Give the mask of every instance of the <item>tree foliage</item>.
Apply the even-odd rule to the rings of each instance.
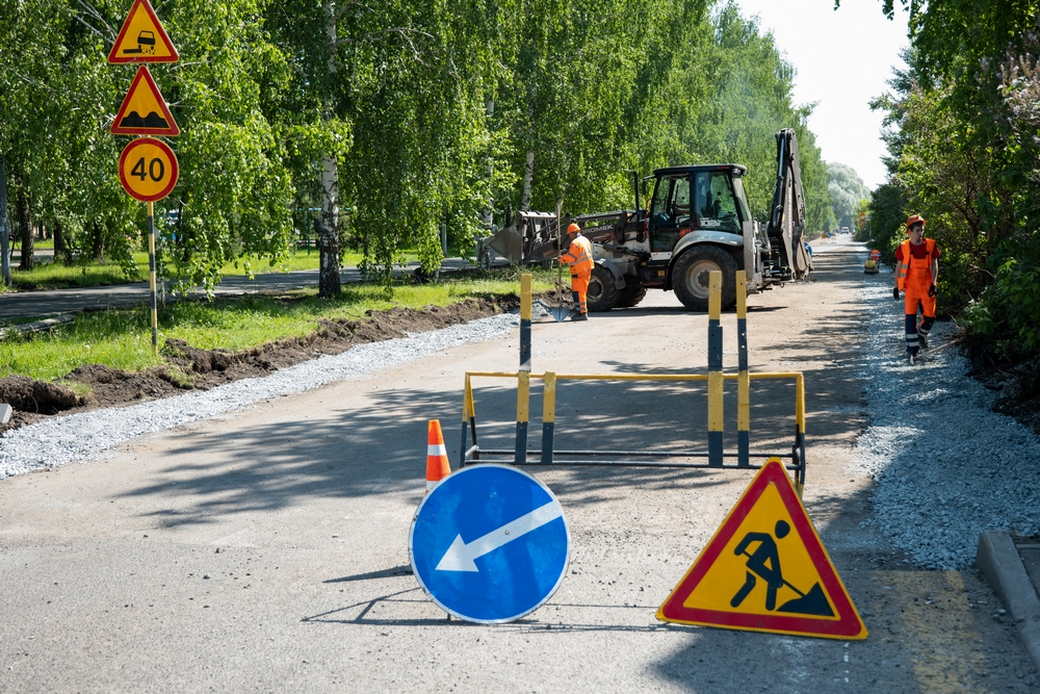
[[[183,58],[176,66],[157,65],[152,71],[184,133],[171,141],[181,163],[181,183],[156,209],[164,234],[164,272],[190,283],[215,283],[224,263],[258,257],[278,261],[298,235],[328,224],[328,205],[343,208],[328,234],[364,253],[366,270],[385,276],[405,249],[415,249],[428,269],[441,261],[443,233],[453,249],[467,250],[489,221],[501,224],[520,207],[583,213],[631,205],[629,169],[645,174],[664,165],[732,161],[749,166],[747,185],[754,213],[764,219],[774,181],[775,131],[793,126],[798,132],[810,230],[823,230],[835,223],[827,169],[806,123],[811,108],[792,102],[793,70],[767,35],[729,0],[439,0],[433,2],[333,0],[164,0],[156,10]],[[129,5],[129,0],[14,0],[0,4],[0,155],[7,164],[12,212],[21,200],[35,224],[63,230],[73,257],[99,252],[126,260],[140,241],[143,212],[119,188],[114,165],[125,140],[106,131],[134,69],[106,64],[105,57]]]
[[[1040,351],[1040,155],[1040,69],[1040,4],[1034,0],[951,0],[941,3],[901,0],[910,13],[911,49],[907,56],[908,70],[897,73],[891,83],[893,92],[877,100],[876,106],[887,111],[890,182],[874,193],[870,210],[872,234],[891,250],[902,238],[902,219],[911,211],[929,218],[928,231],[944,248],[939,287],[946,312],[961,312],[974,340],[992,357],[1021,360]],[[894,1],[885,0],[883,10],[891,14]]]
[[[838,225],[858,230],[857,213],[861,202],[869,197],[870,192],[852,167],[838,163],[827,163],[828,179],[828,189],[833,213]]]

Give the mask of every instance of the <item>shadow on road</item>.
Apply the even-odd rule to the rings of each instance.
[[[635,605],[546,603],[595,610],[595,618],[558,623],[534,619],[496,627],[522,636],[557,631],[660,632],[689,634],[681,648],[648,655],[649,668],[676,688],[692,691],[732,691],[736,681],[743,692],[804,691],[993,691],[992,675],[1008,662],[1005,652],[971,645],[1007,631],[993,625],[985,609],[968,609],[954,602],[967,596],[981,604],[994,599],[971,572],[931,572],[924,578],[860,524],[870,514],[873,485],[851,495],[812,497],[809,505],[821,537],[871,633],[868,641],[854,642],[656,624],[652,615],[665,594]],[[405,493],[417,505],[422,497],[427,418],[441,417],[453,463],[457,467],[461,395],[416,389],[387,388],[373,394],[370,408],[338,411],[327,419],[313,420],[304,415],[241,431],[234,440],[220,434],[185,433],[175,454],[220,453],[228,462],[217,472],[207,465],[178,464],[157,473],[161,479],[128,495],[198,499],[190,506],[158,512],[167,524],[200,524],[250,511],[281,509],[313,497],[350,498],[383,493]],[[575,381],[561,384],[557,405],[557,447],[608,450],[655,450],[655,442],[666,441],[659,449],[705,448],[706,417],[704,384]],[[782,350],[786,369],[819,362],[821,344],[827,344],[829,365],[806,368],[808,411],[808,486],[813,485],[814,445],[846,445],[849,431],[866,425],[861,377],[856,371],[865,306],[854,300],[834,305],[828,317],[778,346],[764,349],[761,361]],[[553,478],[552,489],[573,508],[627,497],[632,488],[695,491],[728,482],[731,471],[596,467]],[[325,580],[329,583],[398,578],[408,587],[302,618],[304,622],[413,628],[447,625],[445,618],[394,619],[393,604],[430,602],[407,578],[407,565]],[[794,440],[793,385],[767,382],[753,387],[751,404],[753,449],[785,452]],[[512,448],[516,394],[510,383],[478,381],[475,397],[482,447]],[[818,253],[816,285],[824,302],[834,287],[858,288],[861,257],[854,253]],[[726,390],[727,450],[735,450],[735,384]],[[528,449],[537,450],[541,393],[536,387],[532,399],[532,435]],[[616,362],[609,365],[623,371],[646,370],[641,364]],[[947,605],[934,599],[937,585],[955,585],[941,594]],[[670,311],[630,309],[630,315],[656,315]],[[1027,675],[1019,680],[1026,692],[1036,678]],[[700,513],[692,504],[673,513]],[[652,373],[681,373],[687,369],[656,369]],[[702,548],[690,546],[690,564]]]

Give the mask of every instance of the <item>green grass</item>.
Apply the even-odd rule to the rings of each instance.
[[[100,260],[66,267],[63,263],[38,263],[31,271],[19,271],[16,263],[12,268],[12,282],[15,289],[24,290],[57,289],[109,285],[146,280],[148,273],[148,255],[144,251],[132,254],[137,275],[127,279],[120,265]],[[317,270],[319,265],[319,252],[315,249],[294,250],[283,262],[272,265],[266,259],[245,257],[226,264],[221,270],[222,276],[236,276],[305,270]],[[354,252],[346,252],[342,262],[343,267],[355,267],[362,261],[362,254]],[[416,254],[405,252],[404,262],[417,260]],[[0,293],[12,290],[0,284]]]
[[[126,283],[132,281],[139,281],[147,277],[148,267],[148,255],[142,252],[133,254],[133,258],[138,277],[129,279],[124,274],[121,266],[110,262],[94,262],[69,266],[53,262],[37,264],[31,271],[18,271],[16,263],[11,269],[13,288],[24,290],[85,287]]]
[[[419,308],[430,304],[444,306],[477,295],[519,293],[516,277],[488,278],[394,287],[392,298],[388,298],[383,288],[375,285],[347,285],[342,296],[335,300],[318,299],[313,290],[302,291],[290,299],[254,296],[210,302],[181,302],[164,307],[159,314],[160,345],[168,338],[181,339],[198,348],[241,350],[279,339],[306,335],[316,330],[320,319],[361,319],[366,312],[399,306]],[[136,310],[113,310],[81,315],[73,322],[47,333],[9,338],[0,342],[0,378],[17,373],[41,381],[61,378],[80,365],[97,363],[128,371],[134,371],[163,363],[162,358],[152,355],[149,312],[144,308]],[[534,284],[535,292],[551,288],[550,275],[539,273]]]
[[[237,261],[230,262],[223,267],[221,273],[226,276],[248,274],[249,269],[255,274],[304,270],[316,270],[319,266],[319,253],[317,249],[295,249],[285,260],[273,265],[265,258],[245,257]],[[348,251],[344,253],[341,263],[341,267],[357,267],[364,257],[361,253]],[[404,252],[402,262],[410,262],[415,261],[419,258],[415,252]]]

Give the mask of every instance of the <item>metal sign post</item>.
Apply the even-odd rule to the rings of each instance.
[[[158,350],[157,323],[157,283],[156,260],[156,235],[154,221],[154,201],[146,202],[149,233],[149,277],[151,312],[151,341],[153,349],[153,354],[157,354]]]
[[[154,355],[158,353],[156,233],[154,215],[154,201],[164,198],[174,189],[179,177],[179,165],[173,150],[165,143],[147,135],[177,136],[180,129],[146,66],[140,65],[109,130],[114,134],[147,136],[133,140],[123,150],[118,161],[118,172],[121,184],[131,197],[146,203],[148,232],[151,340]],[[172,63],[179,61],[179,56],[148,0],[135,0],[108,55],[108,63]]]

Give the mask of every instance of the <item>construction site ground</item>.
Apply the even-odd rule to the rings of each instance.
[[[751,480],[746,471],[621,468],[536,469],[534,473],[558,495],[570,528],[572,557],[560,589],[539,609],[511,625],[476,625],[447,620],[410,574],[407,532],[423,495],[427,419],[443,420],[454,465],[464,371],[512,371],[517,365],[518,337],[466,345],[395,368],[256,406],[236,414],[143,437],[90,463],[13,477],[0,484],[0,691],[449,691],[1026,692],[1040,687],[1036,670],[1000,600],[975,568],[937,572],[915,568],[870,525],[872,481],[852,464],[854,442],[867,423],[862,378],[854,366],[863,314],[861,248],[819,245],[815,282],[794,284],[750,298],[750,359],[752,371],[802,371],[806,374],[808,435],[805,505],[869,630],[865,641],[842,641],[663,624],[653,616]],[[572,373],[705,372],[707,316],[684,311],[672,294],[652,291],[639,307],[596,316],[587,323],[539,323],[534,330],[533,369]],[[705,448],[705,392],[699,385],[565,382],[558,393],[558,447],[599,449]],[[752,403],[753,446],[757,451],[788,451],[794,426],[792,388],[776,384],[755,387]],[[512,447],[515,395],[511,382],[478,381],[476,400],[483,447]],[[735,318],[724,315],[726,369],[736,368]],[[727,448],[736,448],[731,419],[727,422]]]

